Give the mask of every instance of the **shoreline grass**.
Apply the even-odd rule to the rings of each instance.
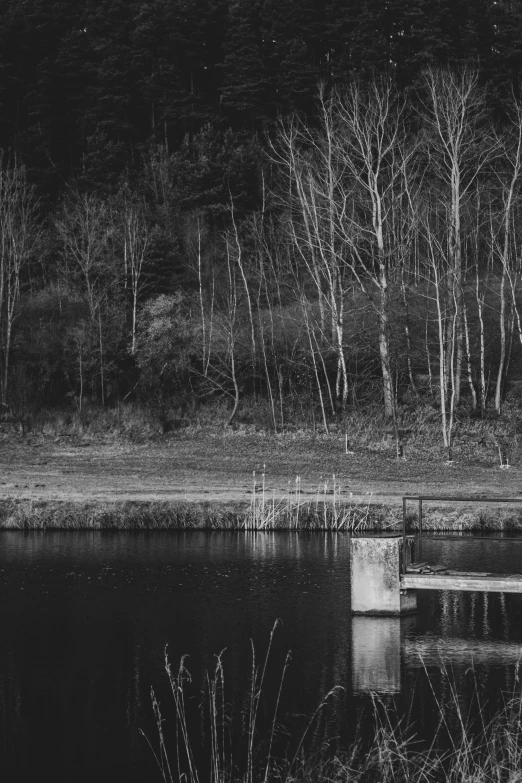
[[[206,501],[202,502],[168,501],[81,502],[13,499],[0,500],[0,530],[71,530],[160,531],[174,530],[227,531],[301,531],[346,532],[355,534],[402,532],[402,513],[400,509],[371,503],[367,499],[352,497],[346,500],[334,495],[329,497],[303,500],[300,496],[278,498],[267,492],[243,501]],[[478,509],[474,511],[435,507],[424,513],[423,526],[424,532],[499,533],[522,532],[522,510],[498,509]],[[416,515],[409,515],[407,520],[408,532],[416,532],[418,525]]]

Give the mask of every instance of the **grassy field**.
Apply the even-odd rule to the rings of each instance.
[[[501,467],[493,445],[456,449],[455,462],[448,464],[441,449],[427,438],[406,448],[404,457],[397,459],[394,448],[384,437],[373,441],[351,438],[347,454],[345,434],[284,433],[257,432],[246,427],[237,431],[193,428],[139,442],[100,433],[94,435],[29,433],[25,438],[13,431],[0,433],[0,528],[173,528],[182,527],[235,528],[251,527],[260,528],[394,529],[401,523],[403,494],[463,495],[477,497],[518,497],[522,495],[522,471],[515,452],[509,467]],[[465,504],[437,503],[427,505],[427,524],[433,529],[522,529],[522,506],[502,507],[477,502]]]

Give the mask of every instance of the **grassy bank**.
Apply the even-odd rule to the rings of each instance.
[[[362,502],[325,502],[274,500],[265,501],[213,502],[185,502],[177,501],[104,503],[100,502],[73,503],[56,501],[0,500],[0,530],[117,530],[124,531],[197,530],[318,531],[362,533],[402,531],[402,515],[400,509]],[[435,507],[424,516],[423,529],[427,532],[522,532],[522,511],[482,509],[463,512],[459,510]],[[417,518],[411,514],[408,518],[408,531],[413,532],[418,529]]]
[[[355,531],[399,529],[402,519],[402,495],[471,496],[478,500],[470,504],[428,503],[425,509],[425,527],[432,530],[508,531],[522,529],[522,505],[502,508],[480,504],[481,497],[520,497],[522,482],[522,453],[518,440],[516,421],[462,418],[455,442],[454,460],[449,463],[440,445],[438,413],[432,409],[401,412],[403,452],[399,459],[383,418],[368,412],[346,416],[331,433],[301,429],[274,432],[246,422],[235,429],[225,428],[216,408],[216,421],[183,427],[165,434],[145,429],[141,411],[129,406],[116,411],[94,409],[88,424],[54,415],[34,420],[32,429],[24,434],[0,425],[0,528],[25,529],[285,529]],[[415,529],[415,504],[408,505],[410,528]]]
[[[193,502],[150,502],[96,503],[76,504],[64,502],[0,501],[0,529],[41,530],[214,530],[297,530],[358,531],[374,529],[390,529],[395,526],[385,509],[356,504],[300,503],[275,500],[265,502]]]

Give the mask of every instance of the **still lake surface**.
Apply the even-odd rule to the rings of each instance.
[[[197,739],[205,733],[198,713],[204,690],[204,672],[214,668],[217,654],[224,649],[226,699],[231,705],[245,703],[252,662],[251,640],[261,664],[275,619],[282,620],[274,634],[260,713],[260,728],[270,723],[287,652],[291,650],[279,713],[292,737],[299,736],[315,708],[332,686],[341,686],[309,733],[310,740],[326,731],[340,747],[349,743],[356,731],[372,732],[371,690],[400,715],[411,709],[418,736],[430,738],[438,722],[437,700],[448,705],[450,723],[454,689],[465,710],[473,710],[478,693],[487,712],[496,709],[503,695],[518,688],[518,664],[522,655],[522,595],[437,592],[418,592],[418,614],[408,618],[351,618],[348,534],[193,532],[123,533],[103,532],[1,532],[0,537],[0,777],[6,783],[46,778],[58,783],[85,781],[161,781],[142,731],[157,744],[150,697],[151,686],[161,702],[167,738],[174,725],[172,701],[163,661],[166,643],[174,670],[183,654],[192,677],[187,704],[196,717],[191,725]],[[522,542],[485,540],[426,540],[422,559],[461,570],[522,573]]]

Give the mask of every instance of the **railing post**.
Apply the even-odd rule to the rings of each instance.
[[[419,553],[418,562],[422,562],[422,534],[423,512],[423,505],[422,496],[419,499],[419,513],[418,517],[419,521]]]
[[[403,536],[402,559],[402,568],[403,574],[406,574],[406,504],[407,500],[406,497],[403,497]]]

